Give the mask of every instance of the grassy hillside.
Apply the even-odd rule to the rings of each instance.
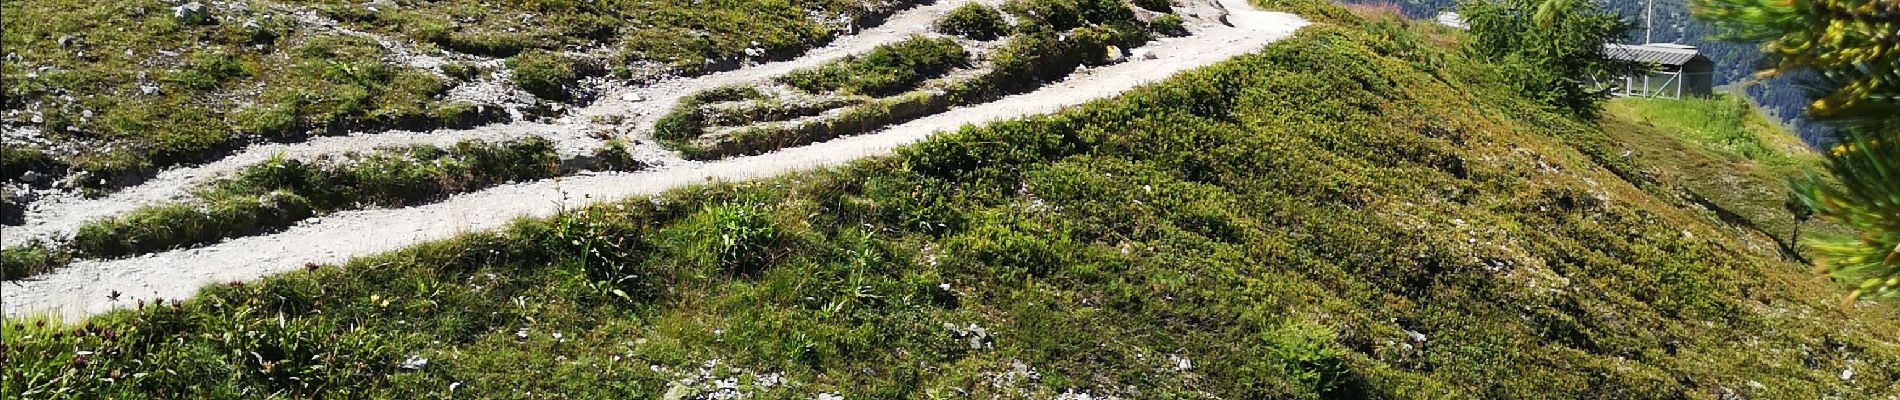
[[[1645,175],[1645,157],[1620,157],[1621,142],[1590,124],[1540,112],[1493,81],[1491,72],[1428,44],[1446,39],[1389,21],[1363,24],[1321,5],[1306,14],[1327,22],[1260,52],[1056,115],[965,129],[851,166],[746,183],[711,185],[597,207],[350,263],[209,288],[195,299],[152,304],[70,325],[10,320],[3,326],[7,356],[0,395],[37,398],[158,397],[631,398],[1048,398],[1070,393],[1127,398],[1875,398],[1900,394],[1900,313],[1882,304],[1835,305],[1840,292],[1793,264],[1754,252],[1679,196],[1675,184]]]
[[[1742,99],[1722,95],[1713,99],[1619,99],[1607,105],[1601,128],[1645,164],[1644,173],[1661,180],[1679,184],[1686,195],[1698,198],[1710,214],[1747,234],[1754,233],[1769,253],[1795,250],[1792,240],[1796,221],[1784,205],[1789,195],[1788,180],[1820,166],[1821,158],[1796,136],[1775,125]],[[1818,219],[1801,225],[1802,233],[1849,234],[1844,228]]]

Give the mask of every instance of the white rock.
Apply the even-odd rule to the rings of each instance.
[[[638,93],[629,92],[623,95],[619,98],[623,101],[632,102],[642,102],[646,100],[646,99]]]
[[[1420,332],[1409,330],[1404,330],[1405,333],[1411,341],[1422,343],[1427,341],[1427,336]]]
[[[408,370],[418,370],[426,366],[429,362],[429,360],[415,355],[413,355],[400,364],[400,368]]]
[[[1136,49],[1131,52],[1131,58],[1141,60],[1152,60],[1157,58],[1157,55],[1148,49],[1142,48],[1140,49]]]
[[[206,16],[206,7],[203,3],[194,1],[173,8],[173,13],[175,18],[181,20],[190,20]]]

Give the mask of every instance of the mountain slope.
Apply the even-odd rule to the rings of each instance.
[[[1360,24],[1333,8],[1300,3],[1309,19],[1332,21],[1250,55],[1056,115],[969,128],[845,167],[738,184],[713,184],[516,224],[506,229],[264,280],[211,287],[196,299],[100,316],[82,328],[7,324],[6,394],[130,395],[405,397],[837,398],[1016,397],[1227,398],[1393,397],[1398,398],[1876,398],[1900,391],[1900,322],[1891,306],[1867,303],[1837,307],[1838,292],[1794,264],[1746,251],[1741,241],[1673,196],[1669,184],[1642,177],[1642,159],[1619,157],[1620,143],[1593,125],[1545,113],[1505,91],[1481,65],[1431,50],[1449,40],[1391,20]]]
[[[1744,100],[1725,95],[1710,99],[1623,99],[1608,104],[1600,129],[1624,144],[1623,148],[1644,161],[1644,175],[1680,186],[1680,194],[1729,226],[1739,229],[1738,233],[1753,240],[1766,254],[1795,255],[1796,220],[1785,204],[1790,195],[1788,181],[1820,167],[1822,158],[1797,138],[1766,119]],[[1799,230],[1802,235],[1817,233],[1837,235],[1852,234],[1848,229],[1822,220],[1801,223]]]
[[[1757,44],[1724,41],[1718,29],[1694,18],[1689,0],[1655,0],[1652,28],[1645,37],[1644,21],[1647,1],[1597,1],[1591,3],[1620,16],[1633,25],[1634,29],[1622,41],[1626,43],[1677,43],[1695,46],[1715,63],[1715,84],[1720,85],[1750,83],[1745,88],[1748,96],[1758,102],[1777,123],[1787,125],[1809,143],[1831,143],[1826,127],[1808,122],[1802,118],[1803,111],[1810,101],[1799,85],[1804,78],[1799,76],[1773,78],[1757,82],[1749,82],[1763,58]],[[1338,0],[1342,3],[1395,8],[1414,18],[1431,18],[1440,11],[1456,9],[1456,0]]]

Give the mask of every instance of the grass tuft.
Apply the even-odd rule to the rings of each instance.
[[[534,138],[495,144],[464,142],[450,148],[423,146],[359,155],[346,162],[326,164],[278,158],[244,169],[235,176],[208,184],[192,202],[142,207],[123,215],[85,224],[76,231],[72,247],[77,256],[114,257],[153,252],[214,242],[221,239],[275,231],[316,215],[365,206],[401,207],[434,200],[451,193],[463,192],[510,181],[543,178],[556,174],[554,149],[547,141]]]
[[[972,2],[958,7],[936,22],[934,27],[938,32],[981,41],[993,40],[1007,33],[1008,27],[1001,13],[994,8],[984,4]]]
[[[563,100],[570,96],[569,88],[578,78],[572,62],[558,53],[545,51],[536,51],[522,54],[509,59],[508,66],[512,71],[516,84],[537,97],[550,100]]]
[[[876,47],[862,56],[855,56],[815,68],[796,71],[777,78],[778,82],[812,93],[824,93],[837,92],[875,96],[887,96],[912,89],[925,80],[942,75],[953,69],[967,64],[970,54],[952,39],[914,36],[904,41]]]

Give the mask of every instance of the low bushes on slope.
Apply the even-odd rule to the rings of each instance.
[[[1046,32],[1060,32],[1079,27],[1120,22],[1135,21],[1135,15],[1128,5],[1120,0],[1011,0],[1001,5],[1001,10],[1017,17],[1018,22],[1014,29],[1017,33]]]
[[[448,85],[427,71],[388,62],[389,52],[371,39],[308,30],[289,14],[272,8],[236,8],[198,3],[199,12],[173,10],[182,5],[143,0],[101,2],[43,1],[5,3],[0,9],[13,22],[0,38],[10,53],[0,71],[8,123],[39,128],[42,138],[60,148],[79,146],[92,150],[60,157],[60,166],[41,171],[43,185],[70,171],[85,174],[74,182],[86,188],[109,189],[140,180],[161,167],[203,161],[248,141],[352,127],[420,127],[469,124],[489,117],[438,98]],[[17,172],[0,178],[18,180]]]
[[[490,2],[478,0],[410,1],[277,0],[232,2],[131,0],[6,1],[0,9],[10,22],[0,40],[10,55],[0,65],[1,108],[9,125],[38,127],[61,161],[41,185],[67,174],[83,174],[73,183],[100,192],[138,183],[167,167],[209,161],[245,144],[263,140],[295,140],[306,135],[361,129],[466,127],[508,117],[501,106],[447,100],[444,95],[470,72],[457,61],[445,64],[439,73],[405,64],[414,54],[444,50],[447,61],[508,57],[518,86],[545,99],[572,100],[568,88],[580,77],[603,74],[547,55],[568,48],[606,49],[602,64],[620,66],[621,75],[648,77],[668,72],[693,73],[736,66],[741,59],[785,58],[912,4],[906,1],[871,3],[826,0],[709,2],[593,1]],[[373,38],[335,31],[338,27],[379,35]],[[337,20],[337,26],[325,27],[322,18]],[[386,49],[378,40],[400,44]],[[0,177],[15,182],[17,173]]]
[[[1737,395],[1758,398],[1871,398],[1894,394],[1900,353],[1889,334],[1900,327],[1888,305],[1835,309],[1836,292],[1785,263],[1736,251],[1734,238],[1622,176],[1603,134],[1585,123],[1535,110],[1478,66],[1452,55],[1434,64],[1380,50],[1381,42],[1350,28],[1318,26],[1263,51],[1056,115],[969,128],[848,167],[736,185],[711,185],[591,208],[385,255],[244,284],[209,286],[198,298],[110,314],[81,327],[6,323],[8,396],[62,389],[80,396],[283,394],[287,396],[420,397],[452,390],[462,397],[678,397],[1053,397],[1066,393],[1129,398],[1672,398]]]
[[[975,40],[992,40],[1006,34],[1009,28],[1001,13],[994,8],[978,2],[971,2],[955,9],[934,24],[934,28],[939,32]]]
[[[927,79],[941,75],[968,62],[969,54],[961,45],[948,38],[928,38],[921,36],[914,36],[904,41],[876,47],[862,56],[855,56],[810,69],[795,71],[775,79],[780,82],[813,93],[840,92],[876,96],[890,95],[908,90]]]
[[[527,51],[572,48],[599,48],[614,51],[613,59],[657,63],[684,73],[702,72],[746,58],[781,58],[824,42],[847,31],[851,25],[863,25],[916,3],[905,1],[869,3],[828,0],[692,2],[619,1],[562,2],[550,1],[496,3],[478,0],[442,0],[391,5],[386,3],[327,0],[282,0],[314,6],[326,15],[358,29],[386,34],[459,52],[494,57],[510,57]]]
[[[14,280],[50,271],[66,264],[70,261],[70,254],[54,247],[48,246],[43,243],[30,243],[22,246],[0,249],[0,280]]]
[[[234,177],[213,183],[192,202],[142,207],[129,213],[82,225],[75,234],[72,246],[77,255],[92,257],[115,257],[196,245],[227,238],[278,230],[315,215],[368,205],[390,207],[403,206],[509,181],[540,178],[555,175],[557,159],[550,143],[537,138],[494,144],[465,142],[450,148],[417,146],[399,151],[373,153],[335,164],[278,159],[247,168]]]
[[[914,119],[944,112],[954,107],[994,101],[1004,96],[1032,91],[1049,82],[1067,75],[1080,66],[1104,63],[1109,59],[1110,46],[1133,47],[1146,42],[1151,38],[1132,23],[1072,29],[1065,39],[1045,32],[1015,34],[989,55],[990,71],[977,76],[945,82],[939,85],[881,98],[844,108],[832,115],[808,121],[753,120],[761,123],[739,128],[720,136],[707,136],[704,111],[698,108],[699,102],[683,102],[656,125],[656,135],[689,158],[712,159],[743,154],[756,154],[833,138],[871,132]],[[702,122],[693,126],[689,121]]]
[[[700,136],[707,124],[705,112],[701,108],[709,104],[764,99],[768,96],[756,88],[747,86],[724,86],[704,90],[684,97],[654,124],[652,136],[663,142],[680,142]]]
[[[537,51],[523,54],[509,59],[508,66],[512,70],[515,82],[525,90],[534,95],[546,99],[559,100],[568,98],[570,94],[567,86],[572,84],[577,78],[573,62],[555,52]]]

